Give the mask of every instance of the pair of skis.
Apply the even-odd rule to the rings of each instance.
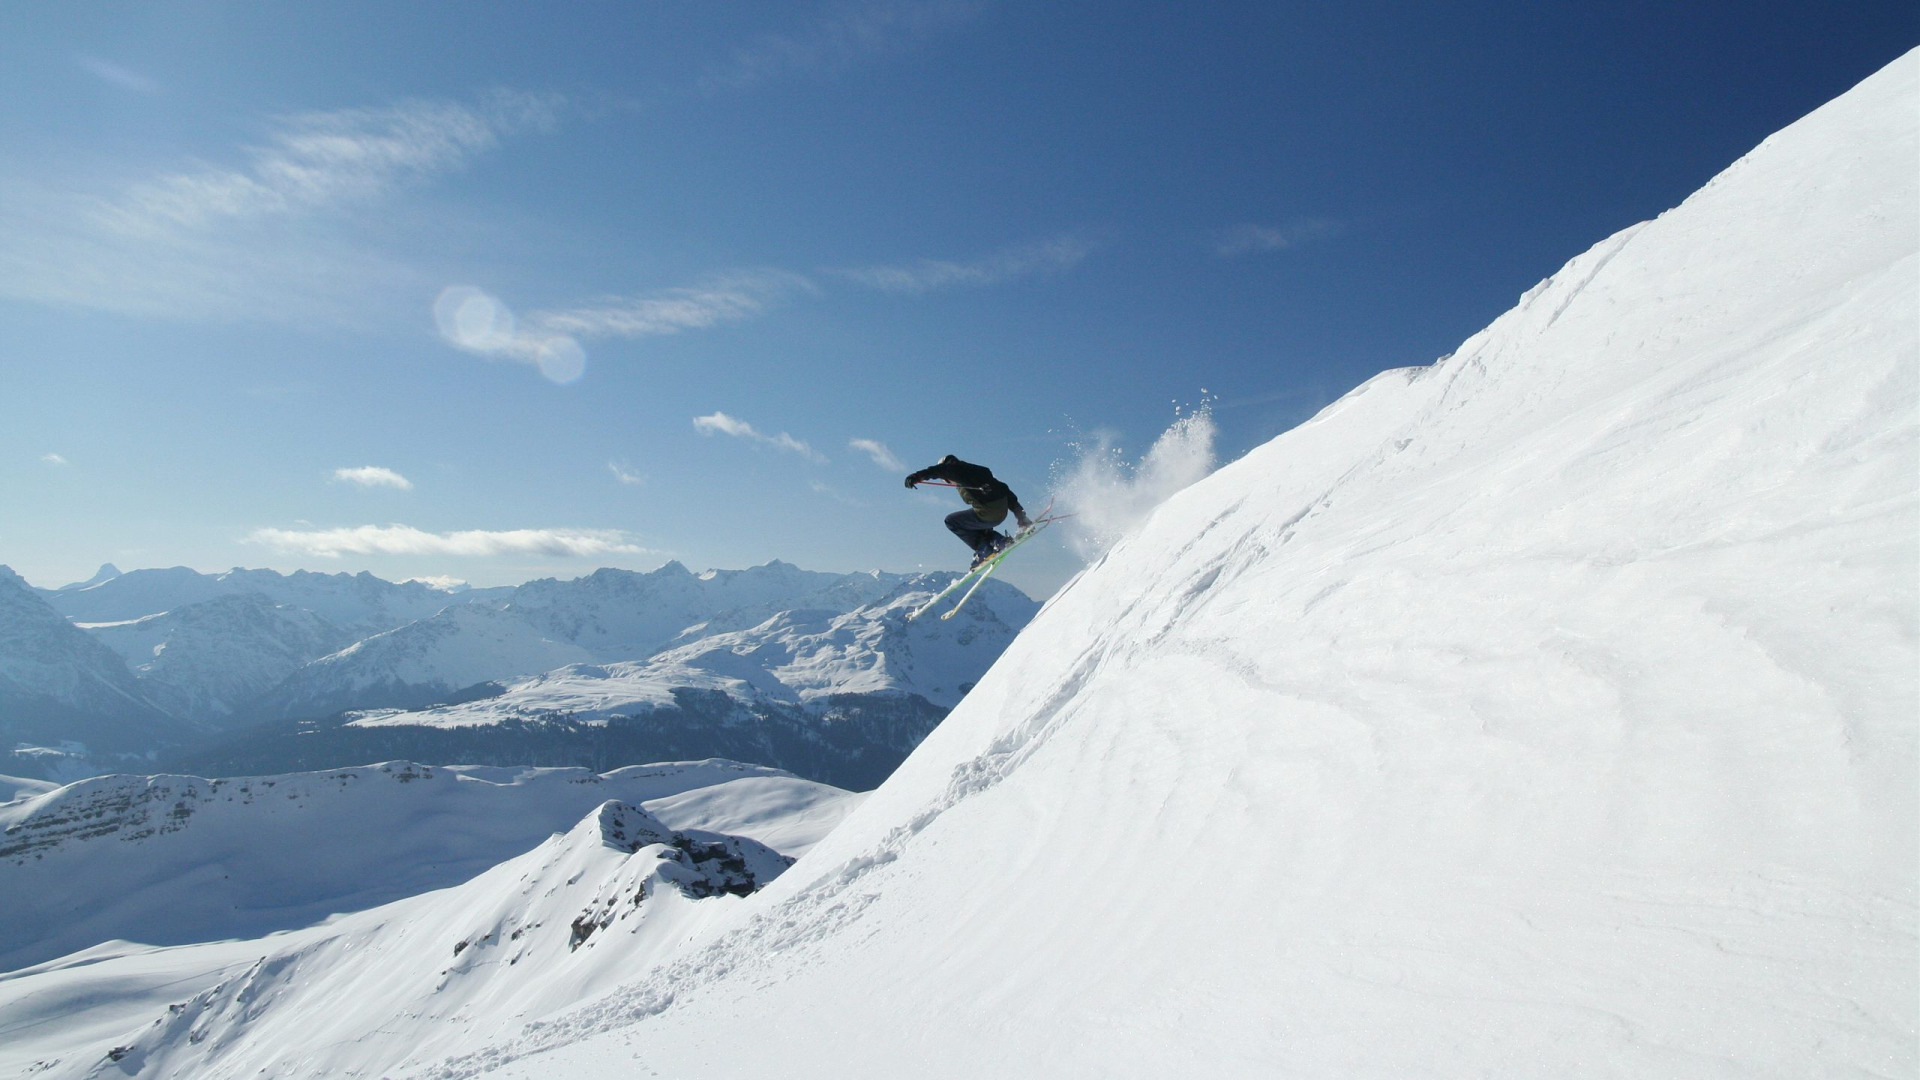
[[[952,608],[940,614],[941,620],[949,620],[955,616],[1007,555],[1052,523],[1073,515],[1050,515],[1051,501],[1042,514],[1032,519],[1029,526],[1018,531],[1005,546],[958,578],[925,603],[908,614],[908,621],[917,619],[956,591],[966,585],[966,590]]]

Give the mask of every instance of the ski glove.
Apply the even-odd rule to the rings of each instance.
[[[1033,522],[1024,514],[1019,514],[1016,519],[1019,527],[1022,529],[1029,529],[1033,527]]]
[[[918,483],[927,478],[924,471],[920,471],[908,475],[905,479],[905,487],[909,489],[914,489]]]

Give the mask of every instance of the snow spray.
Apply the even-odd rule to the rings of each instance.
[[[1215,468],[1215,427],[1208,398],[1203,396],[1200,406],[1188,412],[1176,404],[1174,421],[1137,462],[1132,462],[1108,432],[1072,443],[1073,458],[1055,463],[1051,470],[1056,512],[1076,515],[1064,523],[1070,544],[1080,556],[1091,561],[1143,522],[1155,507],[1170,496],[1209,474]]]

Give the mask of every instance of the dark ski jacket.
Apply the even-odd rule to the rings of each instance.
[[[1010,510],[1022,521],[1027,515],[1014,492],[1003,482],[997,479],[988,468],[963,461],[952,455],[948,455],[938,464],[912,473],[906,479],[909,486],[928,480],[942,480],[955,484],[962,499],[990,526],[997,525],[1004,520]]]

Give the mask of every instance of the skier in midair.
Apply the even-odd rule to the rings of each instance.
[[[1032,522],[1014,492],[986,467],[962,461],[949,453],[936,465],[908,474],[904,485],[910,489],[924,481],[939,480],[953,484],[969,508],[949,515],[945,520],[947,527],[974,551],[973,566],[977,566],[1013,541],[996,528],[1011,512],[1020,528],[1032,528]]]

